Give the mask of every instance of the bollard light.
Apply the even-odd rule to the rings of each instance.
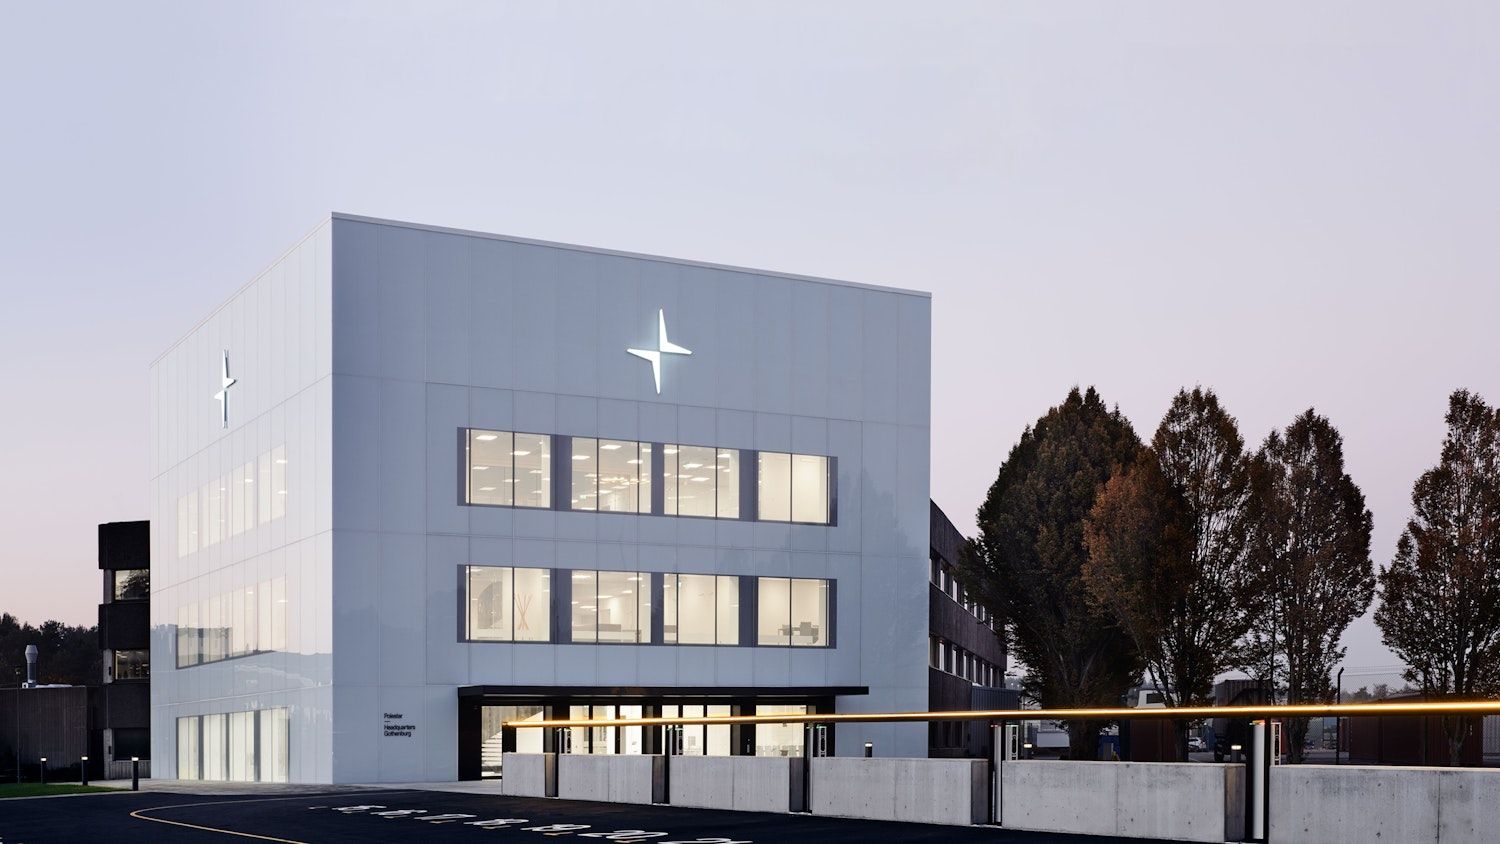
[[[89,757],[86,755],[81,756],[81,785],[88,786],[88,763]]]
[[[46,767],[47,757],[40,757],[40,782],[44,787],[46,784]]]
[[[131,791],[139,791],[139,757],[134,755],[131,759],[132,770],[131,783]]]
[[[864,742],[864,754],[865,758],[873,758],[873,742]]]

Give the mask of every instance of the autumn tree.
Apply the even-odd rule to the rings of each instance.
[[[1235,666],[1236,644],[1248,631],[1256,601],[1246,547],[1249,462],[1235,419],[1223,410],[1213,392],[1199,388],[1179,392],[1141,457],[1110,479],[1096,501],[1086,525],[1086,543],[1090,556],[1083,573],[1092,596],[1130,636],[1168,707],[1211,704],[1214,677]],[[1186,759],[1189,722],[1177,721],[1177,758]]]
[[[1255,616],[1244,652],[1244,669],[1277,687],[1282,680],[1287,703],[1327,703],[1335,695],[1330,671],[1345,653],[1339,640],[1350,622],[1368,609],[1374,593],[1374,576],[1370,553],[1372,518],[1360,489],[1344,469],[1341,437],[1329,420],[1310,409],[1297,417],[1284,431],[1270,434],[1252,461],[1248,547],[1256,574],[1256,589],[1265,605]],[[1290,760],[1300,763],[1309,721],[1305,718],[1287,720]]]
[[[1002,621],[1015,655],[1029,669],[1023,690],[1046,707],[1114,706],[1141,675],[1141,665],[1131,641],[1108,614],[1090,600],[1081,573],[1088,556],[1084,546],[1084,523],[1100,489],[1120,467],[1132,463],[1140,449],[1139,438],[1118,410],[1110,410],[1092,388],[1082,393],[1075,387],[1065,399],[1024,432],[1005,460],[978,514],[979,536],[966,547],[959,574],[967,589]],[[1069,722],[1071,757],[1093,759],[1101,722]]]
[[[1386,643],[1407,665],[1404,678],[1418,684],[1424,696],[1470,698],[1500,696],[1500,413],[1477,396],[1461,389],[1451,395],[1446,420],[1448,429],[1437,466],[1420,476],[1412,491],[1413,514],[1399,540],[1393,561],[1379,576],[1382,602],[1374,617]],[[1451,765],[1459,766],[1461,747],[1472,731],[1473,717],[1455,716],[1443,718]]]

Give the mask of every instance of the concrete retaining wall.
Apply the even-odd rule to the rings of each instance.
[[[664,760],[662,756],[628,755],[579,755],[565,754],[557,759],[557,794],[558,798],[647,805],[664,800],[663,781]]]
[[[677,756],[670,759],[669,799],[672,805],[691,807],[779,813],[804,810],[804,760],[800,758]]]
[[[986,822],[988,814],[988,768],[985,760],[821,757],[812,759],[811,807],[813,814],[882,820],[957,825],[966,825]]]
[[[1500,836],[1500,770],[1436,768],[1302,765],[1273,767],[1270,791],[1270,841],[1309,842],[1380,841],[1453,844],[1496,841]]]
[[[556,796],[556,754],[550,753],[537,754],[506,752],[502,757],[501,793],[508,796],[542,797]]]
[[[1002,825],[1009,828],[1131,837],[1160,838],[1207,842],[1235,841],[1244,838],[1245,772],[1241,765],[1196,763],[1153,763],[1020,760],[1005,762],[1002,767]]]

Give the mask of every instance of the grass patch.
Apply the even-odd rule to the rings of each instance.
[[[43,785],[39,783],[0,783],[0,799],[45,796],[113,791],[114,789],[65,783]]]

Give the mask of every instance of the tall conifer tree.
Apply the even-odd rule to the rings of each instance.
[[[1113,473],[1134,460],[1142,447],[1136,434],[1118,410],[1110,410],[1092,388],[1082,393],[1075,387],[1061,405],[1053,408],[1024,433],[1001,467],[978,516],[979,537],[967,547],[959,574],[968,589],[1002,621],[1016,657],[1029,669],[1024,690],[1046,707],[1119,705],[1120,696],[1141,677],[1141,664],[1131,640],[1108,614],[1090,600],[1081,573],[1088,556],[1084,544],[1084,523],[1099,491]],[[1094,759],[1101,723],[1070,722],[1070,754],[1075,758]]]

